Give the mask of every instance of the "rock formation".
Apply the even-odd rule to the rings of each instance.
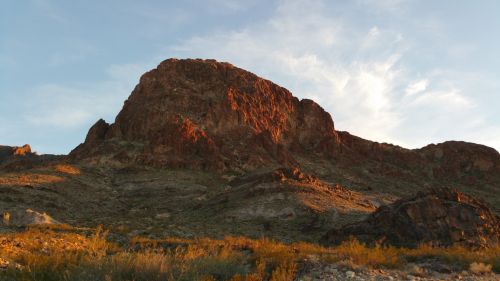
[[[291,153],[318,152],[332,155],[339,142],[332,119],[328,113],[311,100],[298,100],[287,90],[269,81],[226,63],[221,63],[211,60],[179,60],[171,59],[163,62],[155,69],[143,75],[113,124],[108,125],[101,119],[91,128],[84,143],[75,149],[71,155],[78,159],[91,159],[107,153],[113,160],[163,166],[217,169],[222,170],[230,168],[247,170],[262,166],[275,165],[296,166],[297,162]]]
[[[33,168],[34,166],[54,160],[62,158],[61,156],[49,155],[47,154],[43,155],[39,155],[31,150],[30,145],[26,144],[22,146],[4,146],[0,145],[0,170],[11,171],[21,170]]]
[[[340,229],[335,229],[327,233],[323,238],[323,242],[327,244],[336,244],[347,239],[352,236],[364,242],[396,245],[413,247],[423,243],[429,243],[436,246],[443,246],[460,245],[468,247],[483,247],[498,244],[500,240],[500,218],[493,213],[485,204],[471,197],[452,189],[432,189],[419,192],[413,197],[399,200],[392,204],[381,207],[364,221],[348,225]]]
[[[233,65],[212,60],[188,59],[184,60],[168,59],[152,70],[144,74],[112,125],[101,119],[90,129],[85,141],[71,152],[72,159],[95,163],[126,165],[148,165],[162,167],[201,169],[216,171],[234,171],[241,174],[261,168],[274,169],[279,167],[300,168],[310,174],[330,178],[332,182],[338,182],[363,190],[392,188],[395,193],[443,183],[459,186],[463,184],[495,189],[500,183],[500,155],[494,149],[479,145],[462,142],[448,142],[415,150],[411,150],[388,144],[369,141],[335,129],[332,117],[313,101],[296,99],[288,90]]]
[[[28,157],[33,155],[35,154],[31,151],[31,147],[27,144],[24,145],[20,147],[14,146],[15,147],[5,146],[0,146],[0,163],[11,159],[17,157]]]

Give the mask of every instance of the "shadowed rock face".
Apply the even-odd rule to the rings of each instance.
[[[105,153],[120,161],[130,161],[161,166],[224,169],[228,168],[249,169],[261,166],[276,165],[294,166],[298,165],[290,152],[318,151],[332,153],[338,141],[333,122],[329,114],[311,100],[298,100],[287,90],[269,81],[226,63],[221,63],[211,60],[179,60],[171,59],[163,62],[155,69],[143,75],[113,125],[108,125],[101,119],[90,130],[85,142],[70,154],[77,158],[86,158]],[[117,140],[126,142],[137,149],[122,150],[115,145]]]
[[[364,221],[356,223],[328,232],[323,238],[323,242],[327,244],[336,244],[353,236],[364,242],[388,244],[413,247],[423,243],[428,243],[439,246],[461,245],[468,247],[484,247],[496,244],[500,241],[500,220],[486,205],[471,197],[457,191],[449,189],[434,189],[423,192],[419,192],[416,196],[398,201],[390,205],[381,207]]]

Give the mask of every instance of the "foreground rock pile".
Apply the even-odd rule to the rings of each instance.
[[[425,191],[418,192],[416,196],[398,201],[390,205],[381,207],[364,221],[348,225],[340,229],[330,231],[323,237],[323,241],[328,244],[336,244],[353,236],[364,242],[387,244],[412,247],[424,243],[429,243],[435,246],[445,246],[458,245],[475,248],[485,247],[498,244],[500,240],[500,219],[483,203],[458,191],[450,189],[432,189]]]

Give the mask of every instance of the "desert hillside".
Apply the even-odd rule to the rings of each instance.
[[[122,251],[131,253],[148,248],[144,255],[159,254],[158,249],[203,249],[201,254],[223,258],[213,247],[227,250],[234,262],[230,276],[209,274],[216,280],[226,280],[239,273],[241,280],[294,280],[328,273],[334,270],[343,277],[376,275],[385,280],[406,276],[404,265],[411,263],[420,268],[412,274],[426,278],[437,272],[450,279],[475,261],[494,265],[494,271],[500,270],[500,258],[495,250],[500,238],[500,154],[494,149],[482,145],[457,141],[434,144],[412,150],[389,144],[370,141],[336,129],[331,115],[312,100],[295,98],[287,89],[228,63],[197,59],[167,59],[142,77],[112,124],[100,119],[90,128],[85,140],[68,155],[52,156],[33,153],[28,145],[17,147],[0,146],[0,211],[3,215],[0,224],[0,278],[4,267],[12,281],[23,275],[30,265],[27,252],[44,255],[41,249],[28,249],[36,239],[55,239],[73,253],[93,247],[87,239],[101,241],[95,255],[111,263],[107,256]],[[376,244],[387,251],[376,255],[393,255],[393,260],[360,260],[362,255],[371,255]],[[427,266],[429,256],[446,269]],[[484,249],[484,255],[478,254],[473,259],[464,253]],[[375,273],[380,267],[395,270],[391,274]],[[92,233],[98,227],[104,228],[106,235]],[[259,268],[260,258],[267,261],[267,268]],[[47,256],[55,255],[52,246],[47,246]],[[461,265],[448,265],[456,257]],[[161,280],[142,276],[136,280]],[[451,252],[432,251],[434,246]],[[278,247],[266,254],[266,247]],[[196,259],[183,256],[191,264]],[[284,279],[271,279],[281,273]],[[163,258],[174,259],[171,252]],[[25,249],[16,255],[16,247]],[[249,278],[255,270],[257,279]],[[359,264],[367,268],[354,270]],[[32,261],[34,266],[47,266]],[[48,230],[39,226],[51,225]],[[353,241],[352,236],[365,244]]]

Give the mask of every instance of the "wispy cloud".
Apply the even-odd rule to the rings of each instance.
[[[314,1],[287,1],[282,3],[269,20],[238,30],[223,31],[209,36],[196,36],[174,47],[169,46],[166,52],[184,56],[210,57],[232,62],[239,66],[249,69],[290,89],[299,97],[313,99],[332,113],[337,127],[370,139],[392,142],[416,148],[434,140],[442,140],[443,136],[455,137],[450,131],[457,129],[458,124],[471,125],[478,129],[478,124],[465,124],[479,115],[474,110],[476,102],[472,97],[466,96],[458,85],[447,81],[448,77],[436,74],[433,69],[422,73],[415,73],[406,61],[408,54],[412,52],[412,42],[407,41],[402,31],[374,26],[366,28],[352,27],[348,18],[333,18],[323,11],[328,2]],[[375,5],[385,10],[403,9],[407,1],[388,0],[384,1],[359,1],[359,5]],[[414,133],[409,132],[413,127]]]
[[[412,96],[416,94],[420,93],[426,90],[428,86],[428,80],[424,79],[412,83],[408,85],[405,91],[406,95],[408,96]]]

